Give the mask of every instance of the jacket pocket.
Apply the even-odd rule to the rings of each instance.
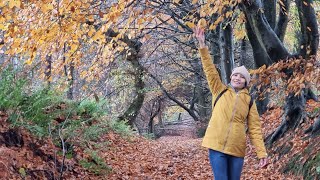
[[[233,133],[233,140],[232,144],[234,145],[245,149],[246,145],[246,139],[245,126],[241,123],[235,123],[235,125]]]

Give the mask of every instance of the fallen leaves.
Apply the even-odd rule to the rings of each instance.
[[[211,168],[208,159],[208,154],[207,150],[201,147],[201,139],[192,139],[185,137],[163,137],[155,141],[152,141],[141,138],[137,138],[133,142],[129,143],[117,136],[118,141],[112,141],[111,147],[115,148],[111,151],[105,151],[104,156],[109,164],[113,169],[113,173],[108,176],[108,179],[180,179],[213,179]],[[243,171],[241,179],[304,179],[300,176],[293,175],[291,172],[285,174],[281,173],[290,160],[297,154],[302,153],[310,143],[317,147],[316,143],[317,139],[304,140],[305,136],[302,128],[297,132],[293,132],[289,133],[283,138],[278,141],[273,148],[269,150],[269,164],[266,168],[260,169],[258,165],[259,161],[256,157],[255,153],[247,153],[245,160]],[[280,125],[282,118],[282,112],[281,108],[276,108],[262,116],[263,132],[265,136],[271,133]],[[283,156],[281,146],[286,147],[292,147]],[[314,148],[311,153],[314,157],[319,151],[319,148]],[[303,164],[311,156],[304,156],[300,159]],[[307,103],[316,108],[317,104]],[[308,121],[309,125],[313,121]]]
[[[134,178],[143,179],[212,179],[212,175],[207,156],[207,150],[200,147],[201,139],[192,139],[180,137],[163,137],[156,141],[152,141],[141,138],[137,139],[129,145],[125,145],[129,143],[125,141],[118,141],[112,143],[124,145],[126,148],[122,148],[112,145],[112,147],[118,147],[113,152],[107,151],[105,153],[106,162],[112,167],[114,173],[110,174],[107,178],[113,179],[130,177],[130,179]],[[118,149],[121,149],[125,151],[119,151]]]

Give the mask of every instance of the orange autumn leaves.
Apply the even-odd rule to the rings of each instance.
[[[287,85],[285,93],[287,94],[291,92],[295,92],[295,95],[299,95],[304,88],[315,88],[320,91],[320,70],[319,66],[320,66],[319,62],[316,58],[312,57],[308,59],[295,59],[291,58],[288,60],[282,60],[267,67],[265,65],[255,70],[250,70],[251,74],[258,78],[253,79],[253,84],[258,83],[256,84],[260,84],[257,87],[259,91],[261,87],[265,86],[269,87],[264,89],[264,92],[269,92],[273,90],[277,93],[280,89],[279,84],[286,82]],[[288,78],[284,71],[292,71],[292,76]]]

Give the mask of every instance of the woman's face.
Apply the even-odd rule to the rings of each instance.
[[[236,73],[232,75],[231,78],[231,83],[232,87],[236,89],[236,90],[240,90],[244,88],[245,87],[245,83],[246,81],[244,77],[244,76],[239,73]]]

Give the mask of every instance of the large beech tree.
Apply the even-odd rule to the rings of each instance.
[[[273,12],[276,1],[247,0],[242,2],[240,5],[246,16],[248,33],[250,33],[249,39],[252,44],[257,50],[263,57],[255,57],[256,64],[263,65],[272,65],[270,64],[278,61],[300,56],[306,59],[317,56],[316,55],[319,44],[319,35],[316,15],[312,4],[313,0],[305,1],[296,0],[296,5],[298,8],[301,27],[300,28],[302,37],[300,43],[301,50],[296,54],[290,54],[282,42],[284,37],[287,19],[287,12],[282,12],[289,9],[290,5],[290,1],[285,1],[282,6],[279,17],[278,23],[273,22],[275,18],[272,14],[264,13],[265,11],[263,4],[267,4],[268,12]],[[268,141],[270,144],[280,137],[290,128],[295,128],[299,126],[303,120],[306,100],[307,93],[313,93],[308,89],[303,89],[301,93],[291,92],[286,97],[284,109],[283,122],[270,137]],[[288,69],[285,72],[289,78],[293,75],[292,70]]]

